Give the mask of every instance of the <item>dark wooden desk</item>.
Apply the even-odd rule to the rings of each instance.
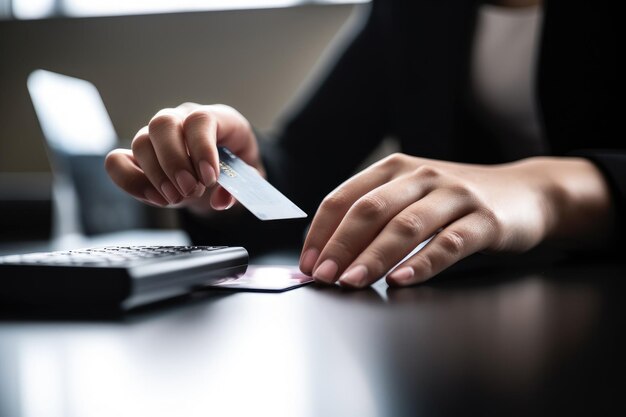
[[[221,292],[136,312],[120,319],[38,319],[0,314],[0,415],[4,417],[89,416],[324,416],[565,415],[576,414],[607,415],[621,400],[617,395],[624,352],[617,339],[623,329],[624,304],[622,291],[626,267],[606,264],[570,265],[530,268],[524,271],[481,271],[440,278],[426,285],[404,289],[387,289],[383,281],[368,290],[356,292],[311,286],[280,294]]]

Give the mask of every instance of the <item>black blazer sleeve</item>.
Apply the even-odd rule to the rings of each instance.
[[[619,44],[623,38],[623,26],[618,20],[619,13],[614,2],[601,1],[593,4],[577,1],[563,3],[553,0],[546,0],[545,5],[544,29],[540,59],[539,80],[540,103],[547,137],[555,155],[585,157],[594,163],[603,174],[611,190],[617,221],[613,242],[623,245],[621,237],[626,233],[626,143],[622,119],[623,104],[622,100],[624,72],[619,55],[623,55],[623,45]]]

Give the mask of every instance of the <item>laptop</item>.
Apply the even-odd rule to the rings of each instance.
[[[125,230],[149,227],[146,207],[116,187],[107,175],[103,167],[106,154],[116,146],[118,138],[102,99],[96,87],[88,81],[40,69],[32,72],[28,78],[27,86],[43,135],[46,150],[53,174],[54,237],[72,234],[91,236]]]

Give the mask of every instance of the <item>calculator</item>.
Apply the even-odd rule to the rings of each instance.
[[[55,307],[64,308],[82,307],[91,309],[112,308],[128,310],[142,305],[186,294],[226,278],[238,277],[246,271],[248,264],[248,253],[244,247],[213,246],[109,246],[74,250],[34,253],[4,256],[0,256],[0,303],[17,304],[21,306]]]

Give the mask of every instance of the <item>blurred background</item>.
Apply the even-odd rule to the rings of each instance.
[[[26,85],[28,74],[40,68],[91,81],[100,93],[122,146],[128,145],[135,133],[159,108],[175,106],[184,101],[229,104],[243,113],[258,130],[271,135],[319,77],[362,19],[368,6],[366,0],[315,1],[304,0],[0,0],[0,242],[49,238],[54,233],[53,178],[50,157]],[[174,216],[167,210],[147,211],[148,227],[175,228]],[[69,204],[65,198],[57,199],[63,204]]]

